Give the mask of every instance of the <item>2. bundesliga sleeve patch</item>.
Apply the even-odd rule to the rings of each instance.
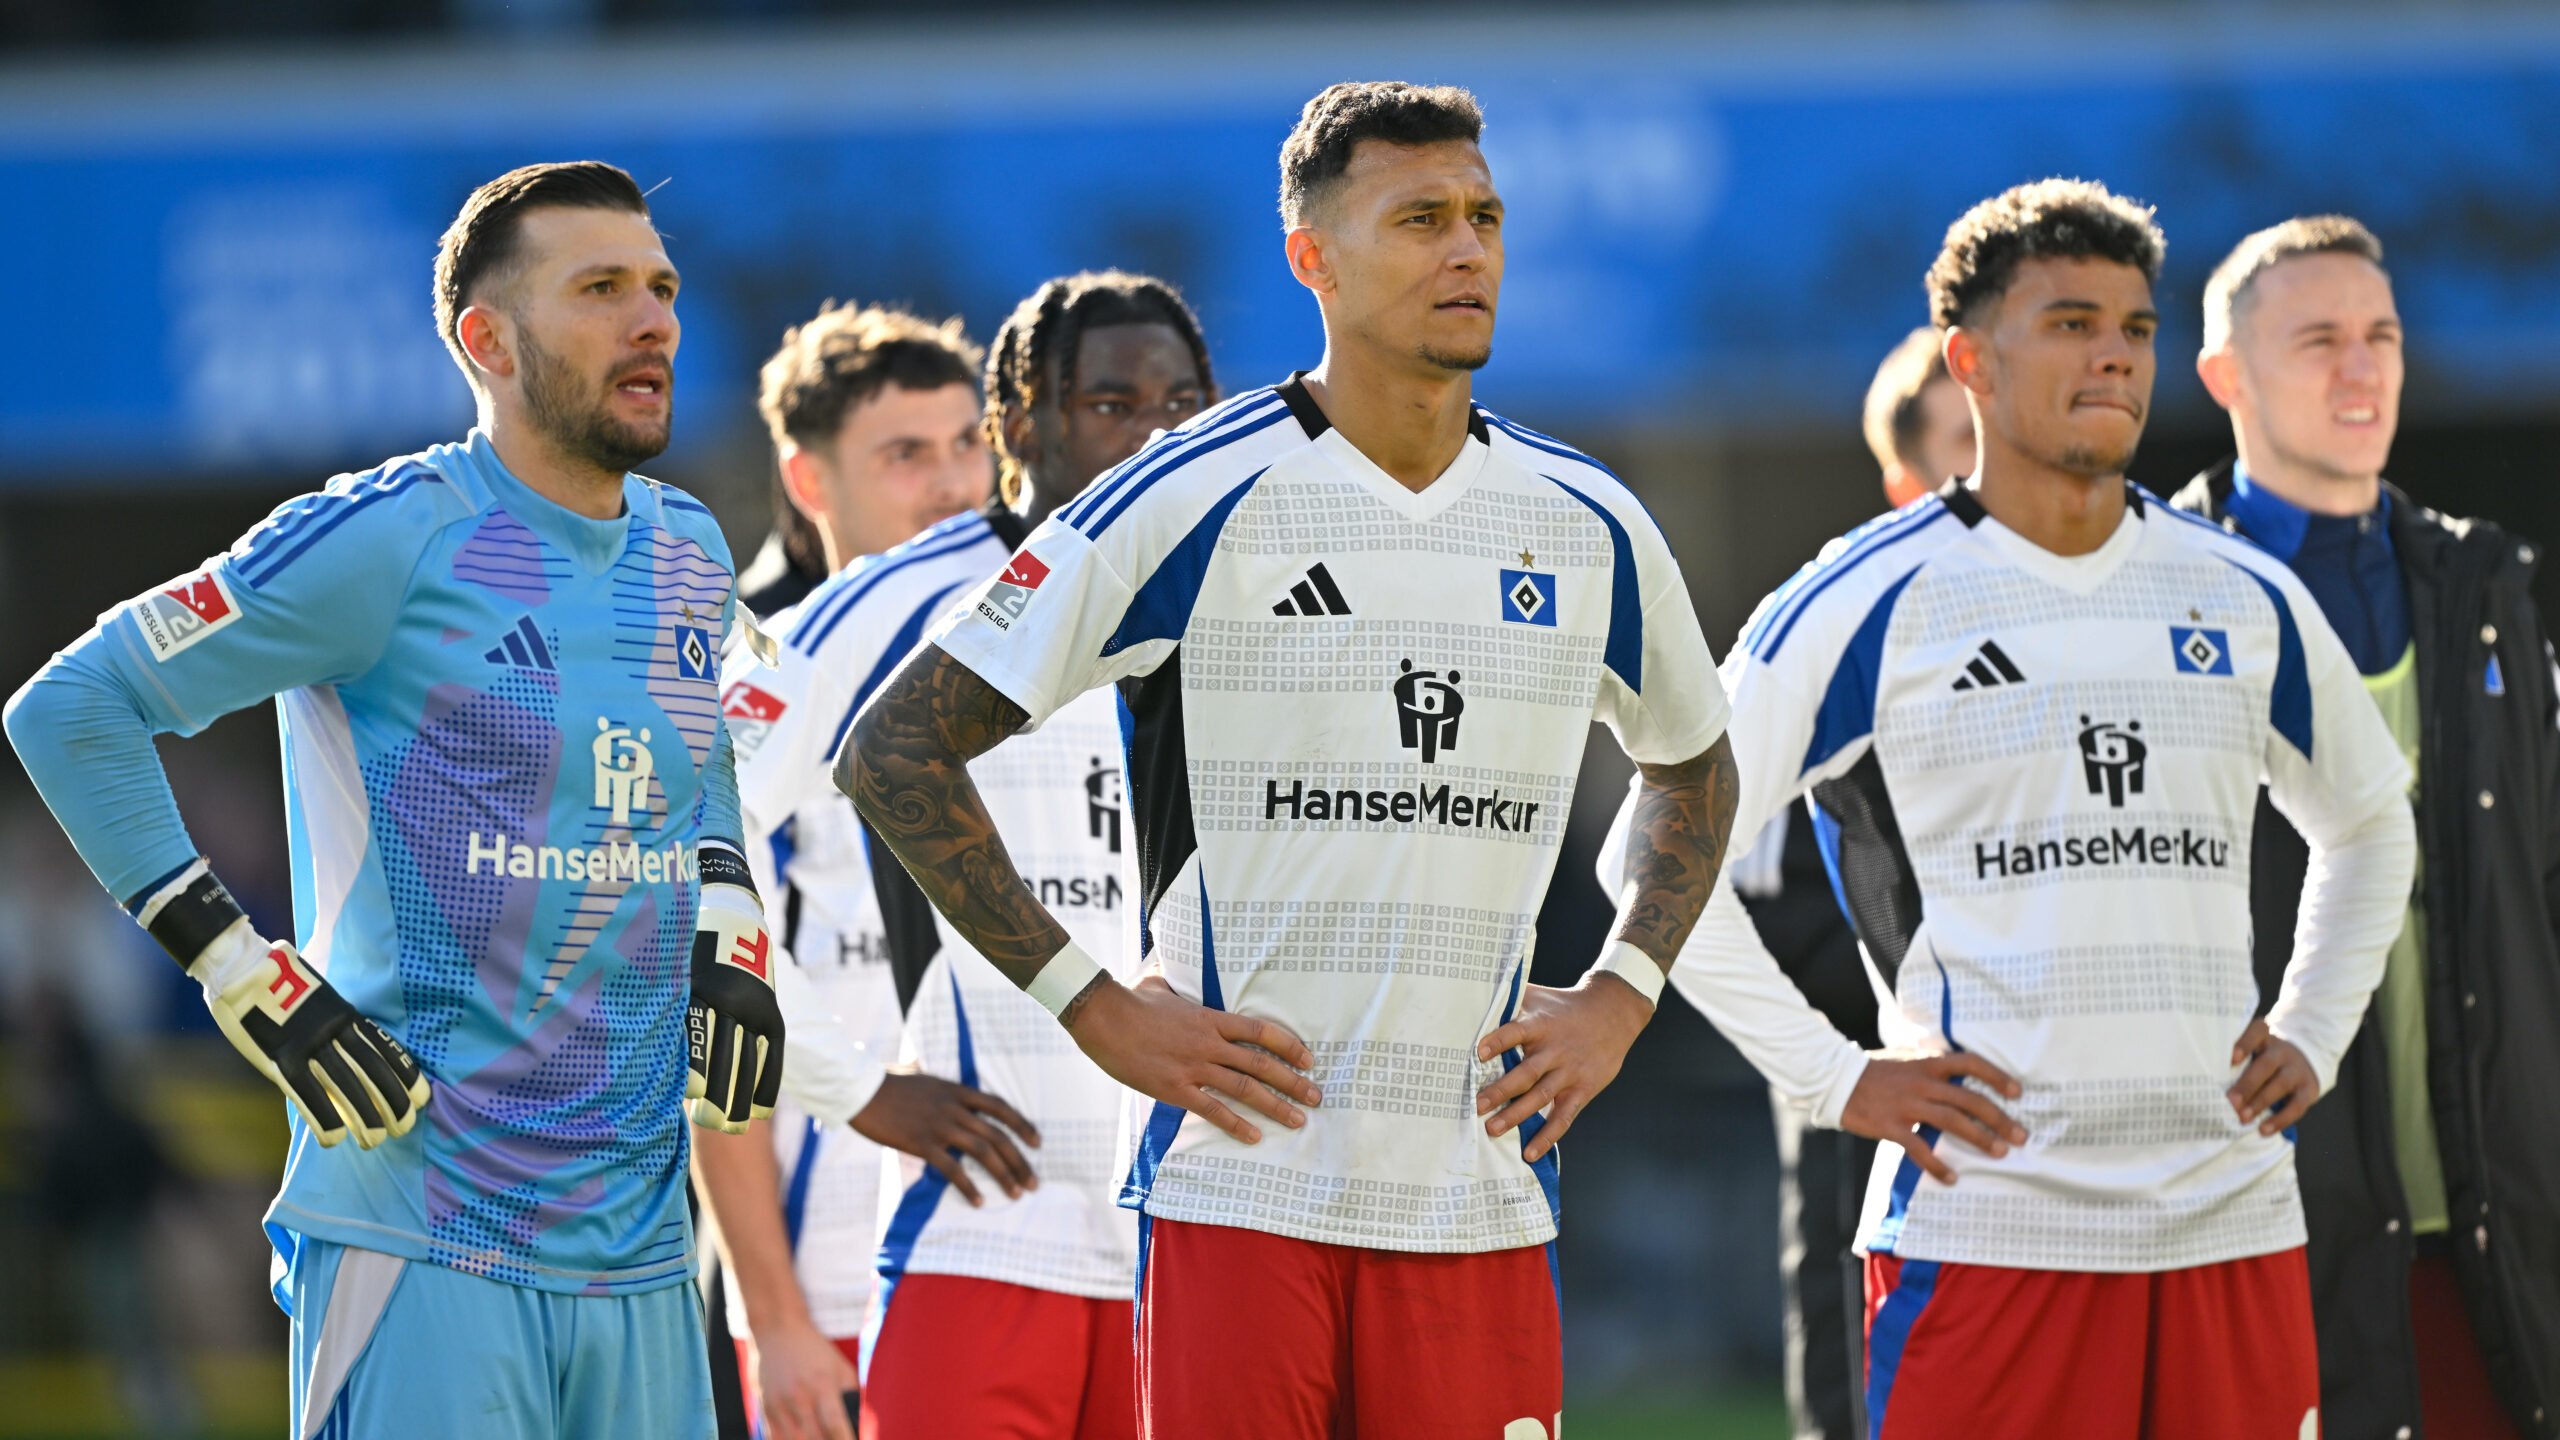
[[[129,608],[156,661],[166,661],[240,618],[239,607],[218,569],[208,568],[167,588],[141,596]]]
[[[740,761],[751,758],[784,714],[787,704],[778,697],[742,679],[732,684],[723,697],[722,711],[731,735],[733,749]]]
[[[992,582],[976,608],[978,614],[1002,631],[1007,631],[1022,612],[1032,595],[1050,574],[1050,567],[1027,550],[1016,554],[1004,572]]]

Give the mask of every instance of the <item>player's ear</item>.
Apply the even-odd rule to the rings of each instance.
[[[1331,267],[1327,246],[1321,232],[1309,225],[1299,224],[1289,229],[1284,240],[1285,252],[1292,275],[1303,285],[1320,296],[1333,294],[1336,282]]]
[[[456,332],[465,353],[476,368],[490,377],[511,377],[516,369],[506,317],[491,306],[473,305],[465,309],[456,319]]]
[[[1036,455],[1037,439],[1033,417],[1027,406],[1009,404],[1002,409],[1000,424],[1006,450],[1018,459],[1027,457],[1046,459]]]
[[[1883,489],[1889,504],[1897,509],[1929,493],[1933,487],[1923,482],[1909,467],[1897,462],[1883,472]]]
[[[2196,363],[2199,378],[2216,403],[2226,410],[2232,410],[2239,398],[2237,355],[2228,343],[2219,348],[2200,351]]]
[[[1969,392],[1986,396],[1991,393],[1987,333],[1959,324],[1948,328],[1943,341],[1943,353],[1949,376]]]
[[[814,524],[825,525],[826,510],[818,457],[795,443],[787,442],[780,449],[779,464],[785,493],[795,507]]]

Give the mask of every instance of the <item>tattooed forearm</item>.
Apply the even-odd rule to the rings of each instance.
[[[1018,706],[936,646],[920,649],[862,709],[836,762],[834,779],[963,938],[1017,984],[1026,985],[1069,937],[1037,899],[1012,862],[966,765],[1021,728],[1028,718]]]
[[[1729,741],[1721,737],[1712,748],[1688,761],[1664,766],[1644,765],[1629,835],[1622,903],[1624,918],[1616,935],[1668,967],[1704,908],[1723,860],[1737,802],[1737,774]]]

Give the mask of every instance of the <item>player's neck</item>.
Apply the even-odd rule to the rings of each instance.
[[[510,474],[532,491],[576,514],[595,520],[619,519],[624,510],[623,474],[607,472],[564,454],[528,425],[510,422],[502,415],[487,415],[481,421],[501,462]]]
[[[1987,514],[2029,542],[2060,556],[2073,557],[2096,551],[2112,537],[2123,519],[2126,491],[2121,474],[2094,477],[2055,467],[1994,444],[1985,444],[1974,487],[1975,497]]]
[[[1471,373],[1434,368],[1421,374],[1410,360],[1388,366],[1349,347],[1328,345],[1323,361],[1304,377],[1307,390],[1334,429],[1383,471],[1413,493],[1425,491],[1457,459],[1468,437],[1471,402]]]
[[[2369,514],[2380,504],[2380,475],[2355,476],[2342,474],[2285,454],[2281,449],[2235,426],[2235,438],[2239,464],[2247,473],[2250,483],[2307,512],[2350,518]]]

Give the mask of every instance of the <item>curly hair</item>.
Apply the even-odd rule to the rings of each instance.
[[[2167,244],[2150,207],[2115,195],[2096,182],[2054,178],[2021,185],[1978,203],[1949,227],[1941,252],[1926,274],[1926,285],[1933,322],[1940,328],[1975,322],[2005,294],[2023,261],[2040,258],[2098,258],[2132,266],[2156,284]]]
[[[1175,287],[1159,278],[1115,270],[1083,272],[1050,280],[1020,303],[996,332],[986,364],[984,433],[998,462],[998,494],[1007,505],[1018,503],[1025,482],[1027,457],[1014,454],[1005,438],[1003,420],[1008,409],[1032,411],[1045,404],[1056,408],[1073,389],[1081,336],[1088,330],[1135,324],[1161,324],[1173,328],[1186,342],[1196,365],[1205,399],[1216,395],[1210,359],[1198,320]],[[1053,359],[1055,367],[1055,392],[1050,388]]]
[[[1344,175],[1359,141],[1372,139],[1403,146],[1417,146],[1455,140],[1478,142],[1485,122],[1480,104],[1468,90],[1452,86],[1422,86],[1401,82],[1348,82],[1332,85],[1306,102],[1298,122],[1281,147],[1279,208],[1285,225],[1301,224],[1311,204]]]

